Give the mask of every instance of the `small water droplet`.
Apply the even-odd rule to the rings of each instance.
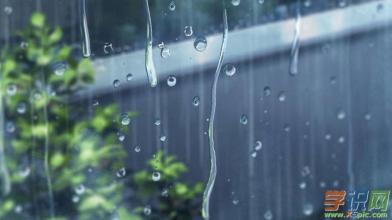
[[[267,87],[264,87],[263,92],[264,92],[264,96],[270,96],[271,94],[271,88],[269,86],[265,86]]]
[[[192,101],[192,104],[195,106],[199,106],[200,102],[200,98],[197,96],[195,96]]]
[[[323,188],[327,187],[326,186],[326,183],[323,181],[320,182],[320,187]]]
[[[60,76],[62,76],[65,72],[67,68],[67,65],[63,63],[58,63],[60,64],[56,64],[54,67],[54,71],[55,75]]]
[[[161,49],[163,49],[165,46],[164,42],[162,42],[158,44],[158,48]]]
[[[138,145],[134,147],[134,151],[137,153],[139,153],[141,151],[141,147]]]
[[[268,220],[272,220],[273,219],[273,215],[271,211],[269,210],[265,212],[264,215],[264,219]]]
[[[125,126],[130,124],[131,120],[127,113],[123,113],[121,116],[121,124],[124,125],[125,125]]]
[[[20,114],[24,114],[26,111],[26,104],[23,102],[19,102],[21,103],[18,103],[16,109],[18,111],[16,112]]]
[[[158,172],[153,172],[152,175],[152,180],[155,182],[159,181],[161,178],[161,174]]]
[[[158,119],[153,123],[157,126],[159,126],[161,123],[160,119]]]
[[[248,123],[248,119],[247,115],[243,114],[244,115],[241,115],[240,119],[240,123],[244,125],[246,125]]]
[[[12,14],[13,10],[14,9],[10,6],[5,6],[4,9],[5,14],[8,15]]]
[[[14,212],[19,214],[20,213],[23,211],[23,207],[20,205],[16,205],[14,209]]]
[[[257,0],[259,4],[262,4],[260,5],[264,4],[265,0]]]
[[[194,48],[199,52],[203,52],[207,47],[207,41],[205,37],[197,37],[194,42]]]
[[[164,197],[168,197],[169,193],[169,190],[167,189],[163,189],[162,193],[161,191],[161,196]]]
[[[305,216],[309,216],[313,214],[313,205],[309,204],[305,204],[303,208],[303,212]]]
[[[304,188],[305,190],[307,186],[306,182],[302,182],[299,184],[299,188],[303,190]]]
[[[119,169],[116,174],[117,177],[120,178],[124,177],[126,174],[126,170],[123,166],[123,168]]]
[[[165,47],[161,49],[161,57],[165,59],[169,57],[170,57],[171,53],[169,48]]]
[[[160,139],[160,141],[165,142],[167,139],[167,137],[165,136],[161,136]]]
[[[120,80],[117,79],[113,81],[113,84],[114,88],[118,88],[120,85]]]
[[[284,131],[286,132],[290,132],[291,128],[289,124],[285,124],[284,127]]]
[[[284,91],[281,91],[278,96],[278,100],[281,102],[284,102],[286,99],[286,95]]]
[[[232,5],[234,6],[238,6],[239,5],[241,1],[239,0],[231,0]]]
[[[255,151],[251,153],[251,157],[256,158],[257,156],[257,152]]]
[[[143,213],[148,216],[149,215],[150,215],[152,211],[151,212],[151,207],[150,206],[146,206],[145,208],[144,206]]]
[[[72,198],[72,202],[74,203],[78,203],[80,200],[81,199],[77,196],[75,194]]]
[[[168,7],[168,8],[170,11],[174,11],[176,9],[176,5],[174,1],[172,1],[172,3],[171,1]]]
[[[94,105],[92,106],[98,106],[99,105],[99,101],[95,99],[95,101],[94,99],[92,104]]]
[[[311,171],[309,166],[304,166],[302,170],[301,169],[301,174],[304,178],[305,177],[311,174]]]
[[[340,0],[339,3],[339,7],[345,7],[347,4],[346,0]]]
[[[133,79],[133,75],[134,74],[130,73],[126,75],[126,79],[127,81],[131,81]]]
[[[231,64],[228,64],[224,67],[225,73],[227,76],[233,76],[236,72],[236,68],[235,66]]]
[[[193,35],[193,30],[192,26],[185,26],[184,31],[184,35],[187,37],[189,37]]]
[[[366,121],[367,119],[367,121],[371,120],[372,116],[370,113],[366,113],[364,117]]]
[[[327,134],[326,133],[324,137],[325,139],[326,140],[331,140],[332,136],[332,135],[328,133]]]
[[[17,90],[17,86],[14,84],[9,84],[7,88],[7,94],[10,96],[12,96],[16,94]]]
[[[28,47],[28,43],[24,41],[23,40],[20,44],[20,46],[22,49],[26,49]]]
[[[340,108],[337,112],[337,119],[341,120],[345,119],[346,115],[345,111],[341,109]]]
[[[172,75],[168,77],[167,81],[167,85],[170,87],[174,87],[176,84],[177,80],[175,76]]]
[[[80,195],[84,193],[85,191],[85,186],[82,184],[81,184],[75,188],[75,190],[76,194]]]
[[[125,140],[125,135],[123,133],[119,132],[118,131],[117,136],[119,141],[122,142]]]
[[[103,49],[105,54],[108,54],[113,52],[114,50],[112,44],[113,43],[105,43]]]
[[[255,143],[255,150],[258,151],[262,149],[262,145],[263,146],[261,141],[259,140],[258,139]]]
[[[233,205],[238,205],[239,204],[239,200],[237,199],[233,199],[232,201]]]
[[[344,136],[340,136],[338,139],[339,144],[340,143],[344,143],[345,141],[345,137]]]
[[[15,126],[13,122],[7,122],[6,125],[6,131],[9,133],[13,133],[15,130]]]
[[[31,171],[30,167],[25,167],[24,169],[19,171],[19,173],[18,173],[20,177],[24,178],[30,175]]]

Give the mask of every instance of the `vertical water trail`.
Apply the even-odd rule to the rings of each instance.
[[[298,74],[298,59],[300,43],[300,36],[301,24],[301,20],[300,1],[297,1],[297,8],[295,26],[295,30],[294,37],[291,50],[291,55],[289,67],[289,74],[293,76]]]
[[[83,41],[82,44],[82,48],[83,56],[86,57],[90,57],[91,55],[91,49],[89,32],[88,25],[86,7],[86,0],[81,0],[81,12],[82,10],[81,20],[80,24],[82,37]]]
[[[44,93],[45,104],[43,108],[44,119],[45,129],[45,133],[44,148],[45,146],[44,153],[44,170],[46,178],[48,191],[49,203],[49,207],[50,215],[53,219],[54,215],[54,203],[52,185],[50,170],[49,165],[49,132],[48,128],[49,124],[48,119],[49,121],[48,115],[48,111],[47,107],[49,103],[47,96],[47,93]],[[43,84],[46,86],[46,81],[43,73],[40,74],[43,76],[41,76]]]
[[[147,38],[145,52],[145,66],[147,74],[148,79],[151,87],[155,87],[157,84],[157,77],[154,63],[153,59],[152,48],[153,39],[152,34],[152,24],[151,17],[148,0],[145,0],[145,4],[147,15]]]
[[[10,176],[8,170],[6,166],[5,158],[4,145],[4,137],[3,139],[4,133],[4,115],[3,96],[1,88],[0,90],[0,139],[0,169],[2,180],[3,190],[3,194],[6,195],[10,192],[11,188]],[[3,82],[3,80],[0,81]],[[0,77],[1,79],[1,74]]]
[[[221,70],[224,55],[227,43],[228,29],[227,14],[225,5],[223,2],[223,27],[224,27],[221,46],[219,59],[218,62],[214,77],[211,94],[211,109],[210,116],[208,133],[209,139],[209,143],[211,162],[210,173],[208,181],[203,195],[203,200],[202,213],[204,220],[210,220],[209,210],[209,206],[210,198],[214,185],[216,179],[217,171],[217,165],[215,148],[214,143],[214,124],[216,108],[216,97],[218,81]]]

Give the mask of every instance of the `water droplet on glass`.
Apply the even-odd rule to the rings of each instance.
[[[244,115],[241,115],[240,119],[240,123],[244,125],[246,125],[248,123],[248,119],[247,115],[243,114]]]
[[[119,132],[117,133],[118,139],[121,143],[122,142],[125,140],[125,135],[123,133]]]
[[[306,189],[307,185],[306,182],[302,182],[299,184],[299,188],[302,189]]]
[[[224,69],[225,70],[225,74],[228,76],[233,76],[236,72],[236,68],[235,66],[231,64],[227,64]]]
[[[301,169],[301,174],[303,177],[307,177],[306,176],[310,175],[311,171],[310,172],[310,167],[308,166],[304,166],[302,170]]]
[[[234,205],[238,205],[239,204],[239,200],[237,199],[233,199],[232,202]]]
[[[133,79],[133,75],[134,74],[130,73],[126,75],[126,79],[127,81],[131,81]]]
[[[108,54],[113,52],[114,51],[113,48],[112,43],[105,43],[103,49],[105,54]]]
[[[75,188],[75,190],[76,194],[80,195],[84,193],[85,191],[85,186],[82,184],[81,184]]]
[[[193,30],[192,26],[185,26],[184,31],[184,35],[187,37],[189,37],[193,35]]]
[[[167,85],[170,87],[174,87],[176,84],[177,80],[175,76],[172,75],[168,77],[167,81]]]
[[[336,84],[337,80],[338,79],[334,76],[331,76],[330,79],[330,84],[332,85]]]
[[[161,196],[164,197],[168,197],[169,193],[168,189],[163,189],[162,193],[161,191]]]
[[[78,203],[80,199],[78,196],[73,196],[72,199],[73,204],[74,203]]]
[[[267,86],[265,88],[264,86],[263,93],[264,91],[264,96],[270,96],[271,94],[271,88]]]
[[[145,208],[144,206],[143,213],[146,215],[150,215],[152,211],[151,212],[151,207],[150,206],[146,206]]]
[[[125,113],[121,115],[121,124],[124,125],[129,125],[131,121],[131,120],[127,113]]]
[[[62,63],[55,65],[54,70],[55,75],[60,76],[62,76],[65,72],[67,68],[67,65],[63,63]]]
[[[264,215],[264,219],[268,220],[272,220],[273,219],[273,215],[271,211],[269,210],[265,212]]]
[[[194,48],[199,52],[203,52],[207,47],[207,41],[205,37],[197,37],[194,42]]]
[[[118,88],[120,85],[120,80],[117,79],[113,81],[113,84],[114,88]]]
[[[141,147],[138,145],[139,146],[135,146],[134,149],[135,152],[138,153],[141,151]]]
[[[158,119],[153,123],[157,126],[159,126],[161,123],[160,119]]]
[[[160,141],[165,142],[167,138],[166,136],[161,136],[160,139]]]
[[[289,66],[289,72],[291,76],[294,76],[298,74],[298,65],[300,41],[300,37],[301,21],[301,15],[298,9],[295,24],[295,30],[294,37],[291,50],[291,56]]]
[[[338,139],[339,144],[340,143],[344,143],[345,141],[345,137],[344,136],[340,136]]]
[[[200,102],[200,98],[197,96],[195,96],[192,101],[192,104],[195,106],[199,106]]]
[[[346,115],[345,111],[341,109],[340,108],[337,112],[337,119],[341,120],[345,119]]]
[[[286,95],[284,91],[281,91],[278,96],[278,100],[281,102],[284,102],[286,99]]]
[[[26,104],[22,102],[20,103],[18,103],[16,107],[17,113],[22,114],[24,114],[26,111]]]
[[[367,119],[367,121],[371,120],[371,116],[372,117],[370,113],[366,113],[364,117],[366,121]]]
[[[324,137],[325,139],[326,140],[331,140],[332,136],[332,135],[328,133],[327,134],[326,133]]]
[[[25,167],[24,169],[19,171],[19,173],[18,173],[20,177],[24,178],[30,175],[31,171],[30,167]]]
[[[258,140],[258,141],[255,142],[255,150],[258,151],[262,149],[262,142]]]
[[[171,53],[170,54],[170,49],[166,47],[165,47],[161,49],[161,57],[165,59],[169,57],[170,57]]]
[[[284,131],[286,132],[290,132],[291,128],[289,124],[285,124],[284,127]]]
[[[238,6],[239,5],[241,1],[239,0],[231,0],[232,5],[234,6]]]
[[[26,49],[28,47],[28,43],[24,41],[23,40],[20,44],[20,46],[22,49]]]
[[[118,170],[116,174],[117,177],[120,178],[125,176],[126,174],[126,169],[124,168],[122,168]]]
[[[9,84],[7,88],[7,94],[10,96],[12,96],[16,94],[17,90],[17,86],[14,84]]]
[[[14,210],[16,214],[17,212],[18,214],[22,212],[23,211],[23,207],[21,205],[17,205]]]
[[[255,151],[251,153],[251,157],[256,158],[257,156],[257,152]]]
[[[325,188],[326,186],[326,184],[323,180],[321,183],[320,181],[320,186],[321,188]]]
[[[162,42],[158,44],[158,48],[161,49],[163,49],[165,46],[164,42]]]
[[[304,215],[309,216],[313,214],[313,205],[309,204],[305,204],[303,208],[303,211]]]
[[[161,177],[161,174],[158,172],[153,172],[152,175],[152,180],[155,182],[159,181]]]
[[[5,14],[8,15],[12,14],[13,10],[14,9],[10,6],[5,6],[4,9]]]
[[[171,1],[168,7],[168,8],[170,11],[174,11],[176,9],[176,5],[174,1],[172,1],[172,3]]]
[[[257,0],[259,4],[264,4],[265,0]]]
[[[347,4],[346,0],[340,0],[339,3],[339,7],[345,7]]]
[[[13,122],[7,122],[6,125],[6,131],[9,133],[13,133],[15,130],[15,126]]]
[[[99,105],[99,101],[95,99],[95,101],[94,99],[92,104],[94,105],[92,106],[98,106]]]

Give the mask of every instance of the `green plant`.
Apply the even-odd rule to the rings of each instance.
[[[34,13],[27,29],[17,34],[21,42],[19,46],[4,49],[0,57],[0,190],[0,219],[97,219],[109,219],[116,216],[122,220],[158,219],[187,220],[200,216],[202,184],[198,183],[191,187],[184,183],[179,182],[180,177],[187,169],[185,165],[176,161],[173,156],[166,156],[160,151],[148,162],[149,168],[132,174],[129,169],[125,169],[124,160],[127,155],[118,138],[118,132],[126,132],[128,127],[120,122],[126,117],[135,117],[135,112],[127,112],[120,115],[116,105],[94,106],[89,118],[82,117],[86,107],[72,100],[72,95],[94,81],[94,73],[91,61],[87,59],[77,60],[72,55],[72,48],[61,43],[62,33],[60,28],[51,29],[45,25],[45,18],[42,14]]]

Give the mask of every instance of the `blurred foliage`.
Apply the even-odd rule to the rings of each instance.
[[[72,55],[73,48],[61,43],[63,33],[59,27],[52,29],[47,26],[43,14],[34,13],[27,28],[18,33],[21,44],[11,48],[5,48],[1,55],[0,74],[0,110],[4,115],[6,132],[0,142],[0,161],[5,162],[0,164],[0,185],[3,193],[0,197],[0,219],[110,219],[115,217],[128,220],[151,219],[191,219],[195,216],[200,216],[200,208],[202,185],[197,183],[193,188],[177,181],[186,170],[185,165],[176,161],[172,156],[165,157],[159,151],[149,163],[149,168],[134,174],[128,174],[124,179],[125,171],[124,159],[128,155],[119,142],[117,133],[126,131],[128,127],[121,124],[117,105],[95,106],[89,119],[81,118],[86,108],[73,103],[70,95],[78,92],[94,81],[94,71],[90,59],[77,60]],[[160,181],[153,181],[151,171],[160,173]],[[139,210],[147,205],[151,207],[151,213]],[[169,190],[167,196],[160,196],[163,189]],[[127,191],[136,191],[135,195],[129,197]],[[135,116],[135,112],[126,112],[130,118]],[[140,208],[132,209],[129,204],[135,205]]]

